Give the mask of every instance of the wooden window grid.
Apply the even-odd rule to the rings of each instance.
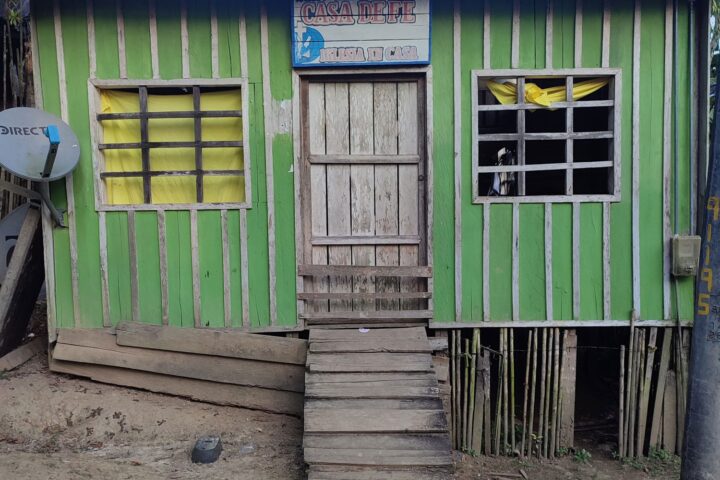
[[[619,111],[621,78],[620,69],[597,69],[521,70],[472,70],[472,125],[473,147],[472,153],[473,179],[473,203],[512,203],[565,202],[620,201],[620,114],[615,113]],[[585,100],[554,102],[550,108],[565,111],[565,132],[526,132],[526,113],[530,110],[538,110],[546,107],[525,102],[525,83],[537,79],[555,79],[565,81],[567,99],[571,99],[575,81],[586,80],[592,78],[608,78],[609,98],[604,100]],[[516,80],[518,101],[514,104],[482,104],[479,93],[480,81],[509,77]],[[565,193],[556,195],[526,195],[526,172],[565,171]],[[608,194],[575,194],[573,187],[573,172],[577,170],[609,168]],[[565,161],[554,163],[526,163],[526,141],[552,140],[565,142]],[[483,142],[516,142],[516,165],[480,165],[479,146]],[[516,173],[516,194],[504,196],[481,195],[479,191],[480,175],[510,172]],[[608,129],[603,131],[574,132],[574,110],[579,109],[603,107],[608,109]],[[610,146],[607,161],[574,161],[574,140],[596,140],[609,139]],[[509,111],[517,113],[515,132],[507,133],[479,133],[479,116]]]
[[[218,208],[218,204],[205,204],[203,179],[207,176],[231,176],[242,177],[245,185],[245,201],[242,206],[249,206],[249,158],[245,142],[247,135],[244,114],[247,104],[244,81],[238,79],[234,83],[223,84],[213,81],[200,81],[191,87],[187,81],[181,83],[177,81],[147,82],[147,85],[122,81],[116,83],[96,82],[91,88],[137,89],[140,107],[138,112],[116,113],[93,113],[96,125],[94,137],[98,137],[101,129],[98,125],[107,120],[140,120],[140,142],[122,143],[96,143],[97,153],[109,150],[126,150],[133,149],[141,151],[141,170],[137,171],[109,172],[104,170],[104,162],[95,161],[96,170],[103,165],[95,176],[103,184],[97,186],[105,191],[104,180],[108,178],[143,178],[143,204],[121,205],[105,205],[103,201],[97,200],[98,208],[104,210],[155,209]],[[158,205],[152,204],[151,178],[166,176],[196,176],[196,204],[184,204]],[[148,111],[148,87],[169,88],[192,88],[193,109],[188,111]],[[194,121],[194,141],[149,141],[148,127],[150,119],[190,119]],[[150,150],[157,148],[193,148],[195,165],[193,170],[153,170],[150,166]],[[203,118],[243,118],[243,141],[202,141],[202,122]],[[201,106],[201,95],[204,86],[240,89],[243,97],[242,104],[243,110],[216,110],[202,111]],[[240,170],[223,169],[208,170],[203,167],[203,150],[207,148],[243,148],[246,167]]]

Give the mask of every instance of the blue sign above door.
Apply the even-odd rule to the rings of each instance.
[[[294,67],[325,67],[430,64],[430,27],[431,23],[430,0],[322,0],[318,1],[296,0],[294,4],[292,54]]]

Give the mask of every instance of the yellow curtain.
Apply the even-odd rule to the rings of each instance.
[[[525,83],[525,102],[531,103],[544,107],[550,107],[552,103],[566,101],[566,85],[542,88],[533,83]],[[487,83],[488,88],[498,101],[502,104],[513,104],[517,103],[517,85],[511,82],[500,83],[489,79]],[[574,83],[573,88],[573,100],[578,100],[597,91],[609,83],[607,79],[592,79]]]
[[[187,204],[196,203],[196,176],[151,176],[152,204]],[[243,176],[203,176],[204,203],[241,203],[245,201],[245,182]],[[194,141],[194,120],[190,118],[177,119],[150,119],[148,125],[149,142],[184,141]],[[193,148],[150,148],[150,170],[195,170],[195,153]],[[110,177],[105,179],[108,204],[121,205],[143,204],[143,185],[141,177],[125,178]],[[201,120],[203,141],[242,141],[242,118],[206,118]],[[203,170],[244,170],[244,154],[242,148],[224,148],[207,148],[203,150]],[[103,143],[140,143],[140,120],[112,120],[102,122],[103,134]],[[109,149],[104,151],[106,172],[138,172],[142,170],[141,150],[132,149]],[[137,93],[109,90],[101,92],[101,113],[130,113],[139,111],[139,97]],[[242,110],[240,89],[220,92],[201,93],[201,110]],[[193,107],[192,94],[174,95],[148,95],[148,111],[191,111]]]

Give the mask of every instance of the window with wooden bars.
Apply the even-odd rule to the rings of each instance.
[[[108,210],[119,209],[193,209],[249,206],[249,160],[245,143],[246,125],[243,80],[233,83],[199,82],[192,80],[181,83],[173,81],[142,84],[123,81],[119,84],[95,84],[93,143],[95,147],[95,161],[99,208]]]
[[[620,201],[620,116],[618,112],[620,97],[620,71],[613,69],[568,69],[564,70],[485,70],[472,72],[473,203],[517,202]]]

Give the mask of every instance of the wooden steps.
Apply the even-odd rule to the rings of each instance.
[[[304,438],[303,443],[305,460],[310,467],[308,479],[322,480],[369,479],[423,480],[451,478],[452,459],[448,427],[431,358],[431,348],[423,327],[371,329],[364,334],[358,329],[312,329],[310,333],[305,375]]]

